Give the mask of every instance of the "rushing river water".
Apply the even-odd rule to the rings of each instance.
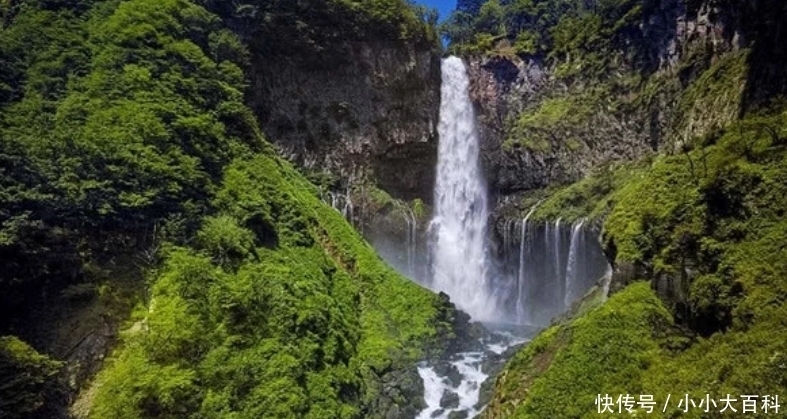
[[[418,372],[424,382],[424,397],[427,407],[418,414],[417,419],[473,418],[485,407],[479,402],[483,383],[488,379],[491,371],[502,366],[502,362],[506,359],[504,355],[507,350],[525,343],[535,331],[518,329],[513,334],[511,330],[496,329],[494,325],[486,326],[492,331],[490,336],[480,342],[479,351],[458,352],[451,358],[435,365],[424,362],[418,366]]]

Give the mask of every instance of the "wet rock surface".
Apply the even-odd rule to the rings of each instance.
[[[460,399],[458,394],[452,391],[445,389],[440,400],[440,407],[447,409],[454,409],[459,407],[459,403]]]
[[[418,372],[423,381],[424,399],[427,406],[415,417],[420,419],[437,418],[447,419],[454,418],[471,418],[480,413],[491,398],[495,380],[505,364],[539,329],[519,326],[483,325],[475,323],[471,326],[475,332],[473,342],[452,346],[458,351],[445,353],[441,358],[422,362],[418,367]]]
[[[374,372],[374,377],[371,383],[379,389],[378,397],[366,406],[365,417],[374,418],[397,419],[411,419],[426,406],[422,397],[424,389],[422,381],[415,366],[394,368],[383,372]]]

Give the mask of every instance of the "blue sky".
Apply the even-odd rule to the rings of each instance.
[[[439,17],[441,22],[445,19],[456,6],[456,0],[415,0],[415,2],[429,7],[438,9],[439,13]]]

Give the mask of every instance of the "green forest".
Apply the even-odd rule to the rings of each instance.
[[[546,92],[506,126],[504,149],[540,152],[575,148],[593,129],[587,122],[601,113],[627,119],[654,110],[675,109],[668,122],[673,125],[654,153],[638,161],[605,164],[577,183],[551,185],[525,198],[526,208],[537,205],[532,219],[574,221],[586,217],[602,229],[605,251],[624,278],[606,304],[590,301],[566,319],[552,326],[513,358],[496,382],[494,398],[483,418],[548,418],[614,417],[620,414],[598,414],[594,402],[598,394],[650,394],[663,403],[668,394],[700,399],[707,394],[784,394],[787,386],[784,355],[787,351],[785,296],[787,225],[784,218],[787,157],[787,108],[784,101],[784,55],[776,45],[784,40],[779,22],[787,10],[781,2],[684,2],[689,17],[710,10],[742,23],[739,29],[752,39],[751,47],[720,53],[707,45],[686,43],[680,60],[672,71],[658,71],[646,30],[666,4],[658,1],[601,0],[596,2],[492,0],[465,3],[441,27],[454,53],[543,62],[566,87]],[[649,417],[741,417],[741,412],[685,411],[677,402]],[[668,287],[668,298],[655,298],[660,287]],[[770,417],[761,412],[753,417]]]
[[[75,418],[83,419],[410,418],[422,408],[423,384],[409,381],[418,361],[443,357],[467,336],[469,318],[447,299],[408,279],[384,261],[355,225],[324,201],[324,185],[314,185],[315,171],[295,166],[265,134],[248,98],[256,65],[287,59],[311,71],[348,65],[347,50],[422,48],[435,56],[457,55],[473,63],[505,62],[543,67],[549,81],[500,125],[497,152],[557,159],[585,150],[615,149],[623,139],[601,132],[605,121],[631,121],[654,132],[648,151],[634,158],[595,165],[587,174],[524,191],[510,199],[536,222],[585,220],[600,232],[600,244],[614,271],[608,298],[596,289],[511,356],[499,374],[492,376],[484,418],[580,418],[621,416],[596,413],[596,393],[669,395],[787,395],[787,104],[786,5],[776,0],[459,0],[456,10],[439,24],[436,11],[406,0],[0,0],[0,293],[0,419]],[[675,63],[664,64],[663,20],[704,17],[728,31],[678,42]],[[413,224],[431,210],[431,196],[404,203],[371,184],[382,211],[412,207]],[[733,418],[737,413],[684,412],[676,402],[653,418]],[[396,107],[414,106],[404,94]]]
[[[366,418],[379,387],[375,376],[402,363],[413,363],[451,334],[454,308],[386,267],[341,216],[320,201],[319,191],[273,151],[244,100],[250,51],[228,24],[232,19],[259,26],[254,33],[287,32],[294,44],[318,49],[331,20],[368,27],[427,42],[433,33],[417,12],[398,0],[329,1],[314,19],[314,26],[294,25],[293,15],[309,8],[301,2],[238,2],[170,0],[96,1],[9,1],[1,2],[0,63],[0,256],[4,263],[1,279],[0,347],[0,418],[48,417],[67,392],[62,363],[35,351],[24,339],[41,347],[71,345],[97,323],[123,329],[115,352],[97,377],[90,398],[92,418],[230,418]],[[29,327],[32,322],[53,320],[41,312],[44,305],[55,305],[57,327]]]

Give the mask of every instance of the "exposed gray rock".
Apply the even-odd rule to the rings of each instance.
[[[458,407],[460,399],[457,393],[449,390],[445,390],[442,395],[440,401],[440,407],[447,409],[454,409]]]
[[[282,154],[304,169],[331,172],[345,186],[363,179],[370,180],[396,198],[431,200],[435,172],[440,80],[440,54],[435,45],[402,45],[388,41],[370,40],[366,42],[349,42],[335,49],[343,51],[343,59],[329,60],[330,65],[316,65],[308,62],[279,58],[254,64],[250,102],[267,136],[277,147]]]
[[[423,383],[414,365],[400,367],[390,367],[386,371],[374,372],[367,384],[379,388],[377,397],[365,406],[365,417],[372,419],[376,418],[395,419],[410,419],[416,416],[418,412],[426,407],[423,397],[424,388]]]
[[[599,165],[615,160],[631,160],[639,157],[653,149],[639,118],[631,118],[627,115],[617,115],[599,107],[581,126],[557,126],[554,132],[550,133],[550,143],[546,148],[535,150],[519,146],[504,146],[518,117],[525,111],[537,108],[545,98],[565,93],[570,89],[564,82],[558,80],[539,61],[525,61],[518,58],[491,57],[487,58],[473,58],[469,60],[469,70],[472,82],[471,96],[477,106],[482,136],[483,162],[488,180],[494,191],[504,195],[542,188],[554,183],[565,183],[577,180]]]
[[[434,364],[433,368],[435,372],[438,376],[443,377],[455,388],[460,385],[463,377],[459,371],[456,366],[447,361],[439,361]]]
[[[476,106],[482,138],[482,160],[493,197],[497,199],[495,217],[502,211],[511,210],[501,208],[510,198],[555,184],[566,184],[579,180],[596,168],[609,162],[635,160],[660,149],[672,150],[685,135],[700,136],[719,124],[735,116],[724,111],[709,119],[700,112],[684,119],[676,111],[677,97],[686,81],[697,77],[716,57],[746,45],[744,37],[738,29],[741,25],[729,11],[706,2],[697,2],[694,8],[687,8],[686,3],[676,0],[666,0],[648,10],[640,33],[630,35],[630,50],[624,52],[623,71],[658,73],[674,81],[657,90],[648,104],[612,106],[616,103],[632,104],[631,92],[606,93],[593,101],[590,112],[578,122],[559,122],[547,132],[538,132],[539,138],[545,140],[534,147],[506,141],[513,137],[513,127],[523,113],[535,111],[548,98],[573,96],[600,82],[582,74],[569,80],[556,78],[553,65],[536,58],[524,59],[514,56],[467,57],[468,69],[471,80],[471,96]],[[702,58],[685,59],[692,51],[703,51]]]

